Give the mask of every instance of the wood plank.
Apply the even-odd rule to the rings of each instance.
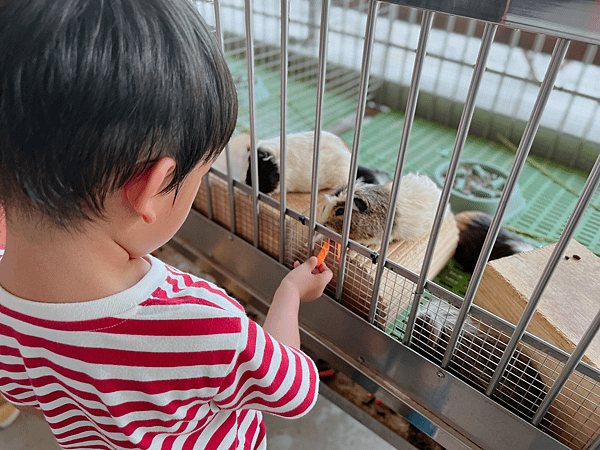
[[[573,239],[566,248],[565,255],[560,261],[553,276],[544,291],[537,309],[527,331],[554,345],[570,354],[581,338],[584,332],[600,309],[600,258]],[[492,261],[487,265],[478,291],[474,301],[478,305],[514,324],[517,323],[555,246],[553,244],[535,250]],[[600,336],[597,336],[586,353],[584,361],[596,367],[600,367]]]
[[[560,261],[541,298],[527,331],[570,354],[600,308],[599,282],[600,258],[573,239],[566,248],[565,255]],[[518,321],[555,246],[552,245],[492,261],[487,264],[480,286],[474,301],[478,305],[514,324]],[[541,424],[549,428],[551,435],[572,449],[581,449],[580,442],[589,442],[598,432],[600,413],[597,406],[600,401],[600,386],[592,380],[575,373],[570,378]],[[547,387],[551,386],[564,366],[543,353],[530,348],[522,348],[524,352],[536,362],[543,382]],[[583,359],[592,366],[600,367],[600,336],[596,336]]]

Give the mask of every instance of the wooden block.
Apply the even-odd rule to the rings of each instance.
[[[573,239],[567,247],[565,254],[569,259],[561,258],[555,272],[542,295],[540,302],[527,331],[552,344],[570,354],[600,308],[600,284],[598,276],[600,272],[600,258]],[[492,261],[487,264],[474,303],[514,324],[517,323],[555,246],[555,244]],[[586,353],[584,361],[595,367],[600,367],[600,337],[596,337]]]
[[[600,308],[600,303],[598,275],[600,271],[600,259],[575,240],[571,240],[564,253],[569,259],[562,258],[542,296],[527,331],[570,354]],[[556,244],[488,262],[474,303],[514,324],[518,321],[554,248]],[[581,449],[581,443],[588,442],[598,434],[600,423],[600,412],[597,407],[600,400],[600,385],[576,372],[569,380],[541,424],[549,429],[551,435],[570,448]],[[551,387],[562,369],[562,365],[542,352],[524,348],[523,352],[536,361],[543,383]],[[600,337],[595,338],[582,360],[595,367],[600,367]]]

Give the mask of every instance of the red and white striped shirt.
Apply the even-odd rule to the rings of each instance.
[[[48,304],[20,299],[0,288],[0,392],[16,405],[31,406],[42,411],[60,445],[66,449],[266,449],[266,437],[261,411],[291,418],[302,416],[312,408],[318,395],[318,378],[316,366],[302,351],[281,344],[246,316],[241,305],[210,283],[167,266],[156,258],[150,257],[151,269],[141,281],[128,290],[100,300],[78,303]]]

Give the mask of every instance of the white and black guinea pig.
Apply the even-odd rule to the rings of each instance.
[[[286,148],[286,191],[291,192],[310,192],[311,186],[314,139],[314,131],[288,134]],[[319,168],[319,190],[326,189],[332,189],[347,183],[350,164],[351,153],[346,143],[339,137],[329,132],[322,131]],[[279,193],[280,181],[280,136],[259,141],[256,145],[258,167],[259,191],[267,194],[272,193]],[[373,184],[380,184],[389,183],[391,179],[387,173],[362,167],[358,167],[357,179]],[[245,183],[251,186],[252,182],[250,166],[250,148],[243,172],[246,174]]]
[[[396,211],[391,234],[391,241],[412,241],[430,231],[440,197],[441,191],[431,179],[424,175],[410,173],[402,177],[396,205]],[[373,185],[357,182],[355,189],[352,218],[349,234],[349,238],[366,246],[377,245],[382,241],[390,200],[392,184]],[[335,193],[326,196],[326,203],[319,219],[320,223],[341,234],[347,194],[347,188],[339,188]]]

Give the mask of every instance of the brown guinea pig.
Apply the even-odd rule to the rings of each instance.
[[[441,191],[429,177],[423,175],[409,173],[402,178],[396,204],[396,211],[391,234],[391,241],[413,241],[431,230],[432,225]],[[374,246],[380,244],[383,236],[391,194],[391,184],[381,185],[369,185],[357,181],[355,192],[349,238],[366,246]],[[341,234],[347,194],[347,188],[340,188],[333,194],[326,196],[326,203],[319,219],[319,223]]]

